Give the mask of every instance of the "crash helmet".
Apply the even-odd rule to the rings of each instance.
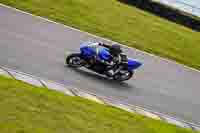
[[[110,49],[110,53],[115,56],[120,55],[118,54],[122,53],[121,46],[117,44],[113,44]]]

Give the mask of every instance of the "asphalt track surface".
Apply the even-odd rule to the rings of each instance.
[[[106,79],[94,73],[84,69],[76,70],[69,68],[64,65],[65,55],[79,50],[79,44],[84,41],[90,40],[105,41],[95,37],[79,31],[64,27],[63,25],[53,23],[4,7],[0,6],[0,65],[6,67],[19,70],[31,74],[59,82],[67,85],[69,84],[93,93],[95,93],[120,100],[127,103],[136,105],[164,113],[191,121],[199,124],[200,120],[200,73],[191,69],[187,69],[181,65],[163,60],[133,49],[124,48],[124,50],[130,57],[135,58],[143,62],[144,64],[136,73],[135,77],[124,83],[117,83]]]

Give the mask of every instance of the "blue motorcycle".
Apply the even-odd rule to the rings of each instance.
[[[120,54],[121,61],[118,64],[114,65],[115,72],[114,75],[111,76],[106,73],[107,69],[106,70],[107,66],[98,61],[91,63],[91,59],[95,56],[97,55],[97,49],[98,51],[98,59],[107,61],[111,59],[111,54],[109,53],[109,49],[108,49],[104,47],[92,47],[92,45],[96,42],[82,42],[80,48],[80,52],[78,53],[73,53],[67,56],[66,60],[66,64],[70,67],[76,68],[83,67],[84,67],[95,72],[99,74],[104,75],[114,80],[122,82],[123,81],[129,80],[133,75],[136,69],[140,67],[142,64],[139,62],[135,60],[128,58],[127,57],[125,54]]]

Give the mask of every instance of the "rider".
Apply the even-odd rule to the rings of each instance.
[[[120,45],[115,44],[111,45],[106,44],[102,43],[99,43],[99,46],[102,46],[108,48],[110,53],[112,57],[111,61],[109,62],[112,63],[117,63],[119,60],[120,56],[119,56],[122,52]]]
[[[95,43],[96,45],[101,46],[108,48],[111,55],[111,60],[108,61],[104,60],[98,60],[96,56],[94,59],[95,61],[97,60],[104,64],[106,64],[107,74],[111,76],[114,75],[115,69],[114,71],[114,67],[113,69],[114,65],[120,62],[120,55],[122,52],[120,45],[115,44],[111,45],[106,44],[99,42],[101,43]],[[94,47],[94,44],[93,45]]]

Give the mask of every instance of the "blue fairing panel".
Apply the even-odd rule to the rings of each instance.
[[[131,59],[128,59],[128,70],[133,70],[138,68],[143,64],[139,62],[139,61]]]
[[[108,50],[109,49],[107,49],[103,47],[99,47],[98,44],[96,44],[92,42],[86,42],[82,43],[80,47],[81,55],[86,58],[90,58],[97,54],[98,52],[98,59],[103,60],[107,60],[107,61],[111,59],[111,56]]]
[[[80,44],[80,47],[81,55],[86,58],[91,58],[95,53],[95,49],[91,47],[88,47],[88,45],[93,44],[93,42],[87,41],[88,42],[84,42]]]
[[[95,55],[96,52],[94,48],[89,47],[85,46],[82,46],[80,49],[82,56],[87,57],[85,58],[90,58]]]

